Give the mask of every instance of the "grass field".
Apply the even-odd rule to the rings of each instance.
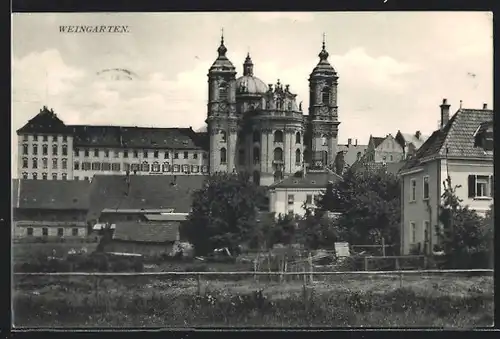
[[[196,279],[177,279],[150,277],[121,277],[100,279],[98,286],[94,277],[16,277],[14,293],[14,323],[16,327],[130,327],[247,326],[323,326],[404,327],[413,326],[463,328],[493,325],[493,277],[449,276],[404,276],[402,288],[398,276],[367,276],[330,276],[323,279],[318,278],[304,289],[301,279],[281,283],[260,277],[259,282],[250,279],[231,281],[218,279],[201,281],[199,286]]]

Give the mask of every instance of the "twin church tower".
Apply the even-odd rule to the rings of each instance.
[[[209,70],[208,75],[209,97],[208,95],[207,129],[209,136],[209,162],[210,172],[235,172],[244,171],[252,174],[255,183],[266,186],[307,168],[319,168],[333,164],[337,151],[338,118],[337,95],[338,77],[336,72],[329,62],[324,40],[318,63],[310,75],[309,80],[310,93],[308,115],[303,114],[301,104],[297,105],[296,96],[288,86],[280,83],[267,84],[254,75],[254,65],[248,53],[243,65],[243,75],[237,78],[235,67],[227,56],[227,49],[222,35],[217,57]]]

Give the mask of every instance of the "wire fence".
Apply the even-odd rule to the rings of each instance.
[[[200,295],[208,283],[215,281],[235,282],[237,285],[258,288],[264,288],[274,285],[282,286],[286,284],[305,287],[323,283],[325,284],[351,281],[355,280],[367,283],[384,280],[391,282],[391,286],[402,288],[406,279],[409,284],[417,282],[413,277],[452,276],[456,277],[461,275],[470,276],[493,276],[493,269],[450,269],[446,270],[402,270],[380,271],[336,271],[320,272],[316,271],[290,272],[270,272],[254,271],[226,272],[42,272],[28,273],[14,272],[14,285],[29,282],[30,278],[38,277],[49,278],[50,282],[62,281],[71,282],[71,278],[82,277],[93,279],[95,284],[95,293],[99,295],[101,282],[111,279],[115,283],[125,282],[120,279],[133,279],[137,282],[137,278],[145,282],[157,279],[156,282],[164,280],[177,281],[187,281],[186,287],[195,287],[196,294]]]

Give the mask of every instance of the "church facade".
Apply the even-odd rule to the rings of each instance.
[[[276,84],[267,84],[255,76],[253,63],[249,54],[243,64],[243,74],[237,78],[236,69],[227,56],[227,50],[222,36],[217,57],[208,72],[208,103],[207,107],[206,132],[196,132],[189,128],[159,128],[81,125],[66,125],[53,110],[45,107],[21,128],[17,130],[18,140],[18,178],[50,180],[90,180],[95,174],[120,174],[129,173],[139,175],[204,175],[217,172],[249,172],[256,184],[267,186],[306,168],[332,166],[337,154],[338,115],[337,98],[338,75],[330,64],[324,41],[319,56],[319,62],[310,74],[309,81],[310,96],[308,114],[304,114],[295,94],[278,80]]]
[[[304,114],[301,105],[297,105],[296,94],[292,93],[288,85],[282,85],[278,79],[276,84],[267,84],[254,75],[254,66],[249,54],[243,64],[243,75],[238,78],[235,67],[226,55],[227,49],[222,36],[218,52],[218,56],[209,70],[208,75],[209,96],[208,100],[207,129],[209,136],[209,164],[210,172],[227,171],[252,173],[254,182],[266,186],[271,184],[308,167],[321,167],[333,164],[337,153],[338,118],[337,95],[338,77],[336,71],[330,64],[324,42],[319,57],[319,62],[310,75],[309,80],[310,93],[308,115]]]

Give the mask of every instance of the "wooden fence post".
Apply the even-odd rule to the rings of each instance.
[[[383,236],[381,240],[382,242],[382,254],[384,258],[386,255],[385,239]]]
[[[395,268],[396,270],[400,270],[399,259],[397,256],[395,259]]]
[[[96,278],[95,281],[95,289],[96,303],[98,307],[99,305],[99,276],[96,275],[95,278]]]
[[[368,258],[366,255],[364,258],[364,270],[367,271],[368,271]]]
[[[313,265],[312,256],[310,252],[309,253],[309,259],[308,257],[310,272],[310,282],[313,283]]]
[[[200,276],[201,275],[197,274],[197,294],[200,295],[201,295],[201,287]]]

